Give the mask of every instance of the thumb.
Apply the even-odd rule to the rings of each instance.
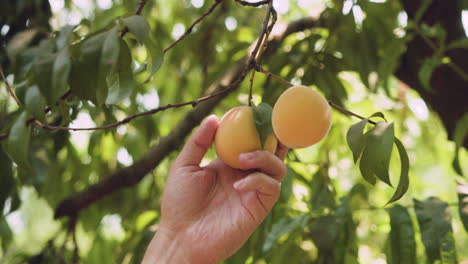
[[[218,126],[218,119],[215,115],[211,115],[205,119],[197,130],[191,135],[189,139],[186,143],[175,162],[177,165],[175,166],[188,166],[199,165],[203,157],[211,145],[213,141],[216,130]]]

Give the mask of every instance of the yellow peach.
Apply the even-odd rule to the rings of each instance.
[[[272,117],[272,124],[274,133],[280,142],[290,148],[302,148],[310,146],[318,142],[325,137],[329,130],[331,125],[331,109],[326,99],[316,91],[306,86],[298,85],[289,88],[280,95],[273,108]]]
[[[240,153],[250,152],[262,149],[259,136],[255,126],[253,112],[252,108],[247,106],[239,106],[233,108],[226,113],[222,118],[217,129],[215,137],[215,148],[219,158],[221,158],[225,163],[234,168],[241,168],[238,160]],[[267,138],[264,147],[264,149],[272,153],[275,153],[277,146],[277,138],[271,133]]]

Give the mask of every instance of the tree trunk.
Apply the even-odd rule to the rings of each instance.
[[[434,51],[424,40],[421,36],[417,35],[408,45],[407,51],[402,57],[401,63],[396,73],[397,77],[419,93],[425,101],[439,116],[447,132],[449,140],[453,139],[454,130],[458,120],[468,111],[468,82],[447,65],[443,65],[435,69],[432,75],[430,83],[431,90],[425,89],[418,78],[418,74],[423,61],[433,55]],[[420,24],[424,23],[430,26],[439,23],[447,34],[447,44],[466,37],[463,27],[461,17],[462,10],[458,5],[459,1],[434,0],[422,17]],[[468,70],[468,49],[455,49],[444,54],[455,64],[466,73]],[[401,0],[403,7],[408,15],[408,19],[413,19],[423,0]],[[468,141],[466,138],[464,142],[464,147],[468,149]]]

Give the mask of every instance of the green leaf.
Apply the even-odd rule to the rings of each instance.
[[[292,168],[288,166],[287,169],[287,174],[283,181],[282,180],[280,196],[278,200],[278,203],[287,203],[289,199],[293,193],[293,180],[297,174]]]
[[[468,232],[468,183],[459,183],[457,186],[457,191],[459,203],[458,206],[459,214],[464,227],[467,232]]]
[[[3,150],[3,149],[0,144],[0,166],[1,170],[0,181],[0,218],[3,213],[4,206],[5,202],[10,195],[13,189],[15,184],[13,176],[12,162],[11,161]]]
[[[91,249],[88,254],[87,257],[87,263],[97,263],[114,262],[115,259],[114,254],[115,248],[113,241],[109,240],[107,240],[100,235],[102,234],[96,233],[96,236],[93,241]]]
[[[276,241],[284,235],[293,231],[296,229],[305,227],[308,221],[310,216],[308,214],[304,214],[295,217],[291,219],[287,217],[281,219],[273,225],[272,230],[268,234],[263,245],[263,252],[267,252],[271,250]]]
[[[456,263],[456,251],[451,222],[451,216],[448,204],[435,197],[431,197],[422,202],[414,199],[415,210],[421,232],[422,240],[425,247],[426,254],[430,263],[440,260],[444,263]]]
[[[19,54],[28,47],[31,42],[39,32],[39,30],[35,28],[31,28],[33,29],[28,29],[17,33],[11,38],[6,47],[6,52],[12,62],[16,62],[16,56]]]
[[[468,49],[468,38],[461,38],[463,39],[459,39],[452,42],[447,46],[447,50],[452,49]]]
[[[453,139],[455,143],[455,156],[452,165],[454,169],[459,175],[463,176],[463,172],[459,159],[459,154],[460,150],[463,145],[465,139],[468,135],[468,113],[465,113],[457,122],[455,127]]]
[[[128,98],[137,85],[134,79],[131,66],[132,60],[130,51],[124,40],[120,40],[120,52],[116,66],[115,70],[111,72],[108,78],[108,84],[109,88],[108,95],[106,100],[106,104],[117,104]]]
[[[45,112],[44,112],[46,104],[45,98],[42,96],[37,85],[33,85],[27,89],[25,97],[25,107],[28,113],[37,119],[41,121],[45,120]]]
[[[115,64],[116,65],[119,58],[120,50],[120,45],[121,43],[120,38],[118,34],[117,27],[113,27],[110,31],[107,32],[106,36],[102,45],[102,50],[100,58],[100,66],[105,69],[111,68],[115,68]]]
[[[341,203],[332,214],[322,216],[315,220],[310,225],[310,235],[319,252],[329,252],[333,254],[319,254],[319,259],[318,263],[357,263],[357,254],[358,256],[356,240],[356,225],[353,220],[352,211],[350,205],[348,196],[345,196],[340,199]]]
[[[71,61],[69,53],[67,47],[57,54],[53,67],[52,78],[52,95],[50,105],[54,104],[66,93],[69,77],[71,66]]]
[[[47,54],[46,55],[40,56],[36,59],[33,66],[34,72],[35,80],[42,94],[46,99],[49,105],[53,105],[56,98],[61,97],[55,95],[52,87],[52,75],[54,70],[56,55]]]
[[[394,127],[393,123],[389,124],[384,122],[378,122],[371,130],[366,133],[367,137],[366,145],[361,157],[360,166],[362,174],[369,178],[375,174],[380,180],[391,186],[389,174],[389,164],[394,141]]]
[[[256,127],[260,139],[261,145],[262,149],[263,148],[267,139],[268,135],[272,133],[273,130],[271,121],[272,117],[272,107],[266,103],[261,103],[261,104],[257,106],[253,105],[252,107],[253,111],[255,127]]]
[[[0,217],[0,239],[3,250],[3,252],[6,252],[6,250],[12,241],[13,237],[13,234],[4,216]]]
[[[8,138],[3,146],[4,150],[13,161],[20,167],[27,169],[30,167],[28,156],[29,152],[30,132],[30,128],[26,125],[27,117],[26,112],[23,112],[15,121],[10,131]]]
[[[117,60],[120,52],[120,45],[117,27],[113,27],[112,29],[90,36],[81,42],[75,45],[72,50],[75,56],[79,56],[79,59],[74,61],[72,66],[71,81],[72,89],[80,99],[90,100],[97,105],[102,105],[106,101],[108,94],[108,90],[107,77],[116,67]]]
[[[396,190],[392,197],[387,203],[388,204],[398,200],[405,194],[408,189],[409,185],[409,160],[408,155],[404,146],[398,138],[395,138],[395,144],[398,150],[400,158],[401,169],[400,172],[400,177],[398,185]]]
[[[364,129],[370,118],[375,117],[379,117],[385,120],[386,121],[384,114],[380,112],[377,112],[373,114],[368,118],[363,120],[351,126],[346,135],[347,142],[353,154],[353,158],[355,163],[357,162],[361,155],[366,143],[366,139],[367,135],[363,133]]]
[[[356,163],[361,155],[362,151],[364,148],[366,139],[364,134],[363,133],[365,127],[369,119],[365,119],[351,126],[348,131],[346,136],[347,142],[353,154],[353,158],[355,163]]]
[[[69,25],[63,27],[57,37],[56,43],[57,49],[57,50],[61,50],[67,47],[71,41],[71,36],[73,32],[74,27]]]
[[[144,42],[148,35],[150,31],[150,27],[148,23],[144,17],[140,15],[136,15],[125,18],[122,19],[122,20],[126,27],[127,26],[130,32],[135,35],[136,38],[142,43]]]
[[[418,73],[418,77],[423,87],[426,91],[431,91],[430,81],[431,79],[432,73],[436,67],[437,67],[442,64],[442,59],[439,55],[435,55],[425,60],[424,61],[420,68]]]
[[[113,73],[116,68],[116,65],[118,62],[120,50],[120,39],[118,34],[117,27],[115,27],[104,34],[106,34],[102,47],[102,50],[100,56],[100,61],[98,71],[98,80],[96,94],[96,100],[99,105],[104,104],[108,96],[108,89],[107,80],[108,74]]]
[[[336,204],[335,198],[336,194],[335,190],[328,175],[328,171],[324,168],[320,168],[317,172],[313,177],[310,188],[310,200],[312,211],[316,211],[322,208],[335,208]]]
[[[164,56],[165,54],[162,48],[158,45],[157,44],[155,40],[150,36],[145,41],[145,45],[149,54],[150,68],[151,70],[150,75],[147,79],[146,82],[148,82],[157,71],[158,71],[162,64],[164,60]]]
[[[387,260],[389,264],[411,264],[416,263],[416,249],[415,234],[413,224],[407,208],[400,205],[395,205],[388,210],[390,217],[390,222],[391,230],[389,236],[389,253],[387,256]]]

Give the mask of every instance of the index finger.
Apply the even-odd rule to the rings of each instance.
[[[279,157],[267,151],[255,151],[253,152],[244,153],[239,156],[239,161],[241,168],[245,170],[254,169],[258,169],[263,172],[271,176],[279,181],[282,181],[286,174],[287,170],[286,166]],[[279,154],[283,155],[284,151]]]

